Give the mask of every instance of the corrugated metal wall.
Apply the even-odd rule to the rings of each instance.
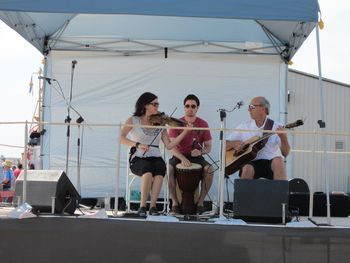
[[[339,191],[350,192],[350,135],[350,85],[328,80],[323,80],[324,90],[324,106],[326,129],[320,129],[317,121],[321,119],[320,94],[318,79],[317,77],[300,72],[290,70],[288,74],[287,88],[289,92],[288,113],[287,122],[292,122],[300,118],[306,118],[305,123],[302,127],[295,129],[295,133],[290,136],[291,145],[293,150],[288,160],[291,172],[289,178],[302,178],[312,187],[313,191],[321,191],[325,192],[325,173],[329,174],[329,179],[330,191]],[[331,135],[325,135],[326,149],[327,153],[325,159],[323,156],[323,137],[317,133],[323,132],[328,133],[334,133]],[[342,135],[333,135],[336,133],[342,133]],[[308,135],[307,132],[315,132]]]

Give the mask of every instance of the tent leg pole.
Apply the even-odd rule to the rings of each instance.
[[[323,88],[322,73],[321,62],[320,43],[319,32],[319,28],[317,24],[316,29],[316,34],[317,50],[318,64],[319,80],[320,98],[320,102],[321,120],[318,120],[318,123],[321,129],[325,129],[326,125],[325,120],[324,99]],[[325,135],[322,135],[323,158],[325,182],[327,206],[327,223],[331,225],[330,204],[329,181],[329,173],[328,160],[326,154],[326,147],[327,147]]]
[[[24,171],[23,186],[23,190],[22,203],[25,203],[27,200],[27,177],[28,163],[28,159],[27,155],[28,151],[28,121],[26,121],[25,124],[25,135],[24,142],[25,140],[24,147],[24,157],[23,155],[24,161]]]
[[[114,216],[117,216],[118,210],[119,187],[120,169],[120,159],[121,141],[121,130],[122,124],[120,123],[118,127],[118,137],[117,141],[116,158],[116,168],[115,192],[114,213],[113,211]]]

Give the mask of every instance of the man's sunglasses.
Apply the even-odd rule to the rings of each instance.
[[[255,105],[251,104],[247,107],[251,110],[254,109],[257,107],[264,107],[261,105]]]
[[[194,109],[198,106],[197,105],[191,104],[187,104],[186,103],[185,108],[190,108]]]

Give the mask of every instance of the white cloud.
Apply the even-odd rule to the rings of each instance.
[[[322,75],[325,77],[350,84],[350,76],[348,72],[348,61],[350,61],[350,53],[348,50],[347,46],[350,40],[350,30],[348,25],[349,21],[350,2],[338,0],[339,1],[319,0],[322,16],[325,26],[323,30],[320,30],[320,43],[321,57]],[[318,75],[318,72],[316,38],[315,30],[297,53],[293,59],[294,64],[291,68]]]
[[[0,41],[0,58],[1,56],[0,71],[1,76],[0,79],[1,96],[0,109],[0,122],[16,122],[31,121],[36,103],[36,97],[29,94],[29,83],[31,75],[34,71],[37,71],[40,66],[42,55],[14,31],[0,21],[0,31],[2,41]],[[24,145],[24,125],[0,125],[0,144],[20,146]],[[0,146],[0,154],[6,156],[19,157],[23,149],[12,148]],[[38,84],[34,78],[34,88]]]

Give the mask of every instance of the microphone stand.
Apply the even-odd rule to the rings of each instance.
[[[219,169],[220,169],[220,167],[217,163],[211,156],[208,151],[204,148],[204,144],[199,143],[195,138],[192,145],[192,149],[194,149],[194,146],[197,145],[199,146],[202,152],[202,155],[207,155],[208,157],[211,161],[213,165],[209,165],[211,166],[215,165],[216,167],[216,169],[212,171],[213,175],[215,171]],[[204,185],[206,189],[207,194],[209,197],[209,191],[208,187],[205,182],[203,177],[203,179]],[[214,213],[214,217],[215,215],[217,213]],[[214,202],[213,205],[214,207]]]
[[[77,190],[80,195],[81,195],[81,189],[80,172],[81,164],[82,148],[80,145],[81,138],[82,138],[80,130],[80,124],[84,122],[85,121],[84,119],[78,111],[71,105],[70,104],[72,103],[68,103],[66,98],[63,92],[63,90],[61,86],[59,81],[56,79],[40,76],[39,79],[42,79],[47,81],[56,91],[64,100],[66,104],[68,109],[67,111],[70,113],[69,109],[71,109],[79,116],[77,120],[76,121],[78,124],[78,129],[77,150]],[[58,84],[59,90],[53,85],[52,86],[52,81],[56,82]],[[66,172],[68,168],[68,166],[67,165],[66,168]],[[69,162],[66,162],[66,166],[67,164]],[[76,64],[76,63],[77,62],[73,63]]]
[[[209,159],[210,159],[214,166],[215,164],[217,170],[218,168],[219,170],[219,164],[218,166],[217,161],[215,161],[204,147],[204,145],[200,144],[196,139],[193,144],[194,145],[198,145],[201,149],[203,152],[202,156],[203,155],[207,155]]]
[[[226,126],[226,118],[227,114],[225,109],[219,109],[220,117],[220,129],[221,127],[219,141],[220,139],[220,167],[219,171],[218,188],[219,198],[218,202],[219,206],[219,220],[224,219],[223,215],[224,193],[224,185],[225,169],[226,161],[225,163],[226,142],[224,138],[224,134]]]
[[[81,125],[80,124],[85,121],[84,120],[82,116],[78,116],[80,117],[75,121],[78,123],[78,131],[77,148],[77,190],[80,195],[81,195],[81,182],[80,177],[81,159],[81,152],[80,142],[81,134],[80,129]]]
[[[220,135],[220,166],[219,173],[218,188],[219,198],[218,202],[219,206],[219,220],[223,220],[226,218],[223,216],[224,196],[224,180],[225,176],[226,160],[226,142],[225,138],[226,120],[226,116],[227,116],[226,112],[232,112],[236,109],[238,109],[243,105],[243,101],[241,101],[237,103],[233,109],[229,111],[225,109],[220,109],[218,110],[220,114],[220,128],[221,126]]]
[[[71,119],[70,114],[71,105],[72,97],[73,83],[75,66],[77,63],[76,59],[72,61],[71,76],[71,80],[70,93],[69,102],[67,108],[67,118],[65,119],[65,123],[67,123],[67,131],[66,136],[67,136],[66,155],[66,174],[68,177],[68,171],[69,155],[70,129],[70,123]]]

